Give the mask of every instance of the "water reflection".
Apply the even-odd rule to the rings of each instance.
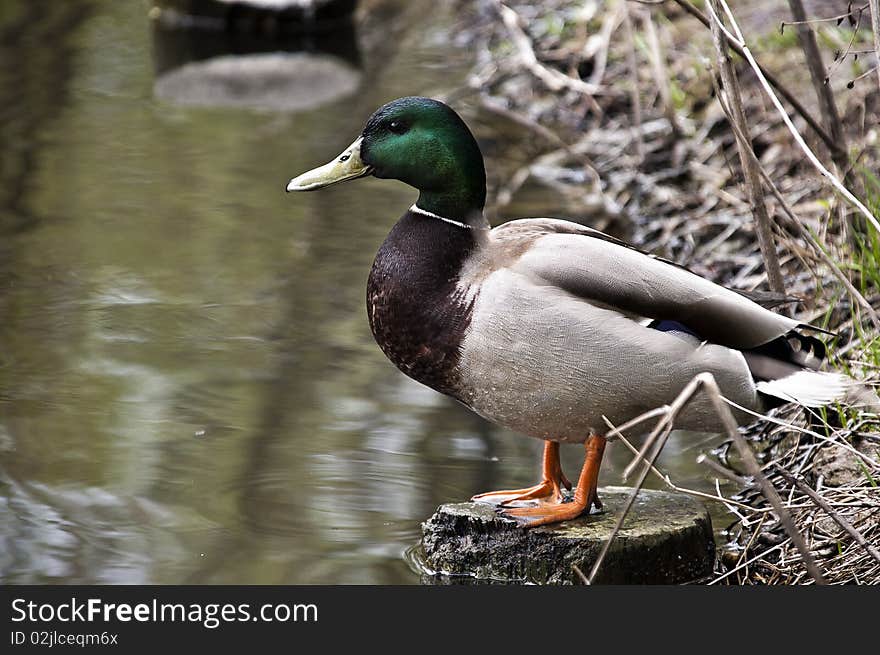
[[[151,15],[154,59],[156,71],[155,95],[164,101],[193,106],[251,108],[290,111],[313,109],[350,96],[358,90],[363,76],[353,17],[347,14],[332,20],[299,22],[272,20],[267,27],[265,22],[278,14],[268,11],[263,19],[253,17],[241,25],[242,18],[213,19],[185,16],[174,9],[162,10],[155,8]]]
[[[41,4],[6,1],[0,16],[2,57],[21,66],[4,68],[0,80],[0,133],[5,147],[0,187],[0,576],[3,582],[418,583],[402,554],[418,539],[419,525],[439,504],[488,489],[531,484],[537,472],[540,444],[490,426],[465,409],[401,376],[384,358],[369,334],[364,307],[365,280],[373,255],[398,213],[413,201],[414,192],[397,183],[369,180],[291,199],[282,192],[288,178],[344,148],[373,109],[396,95],[445,93],[461,86],[471,61],[455,42],[454,12],[444,2],[373,2],[356,27],[364,82],[351,98],[311,111],[263,114],[242,109],[181,107],[154,99],[153,43],[143,5],[136,2]],[[699,451],[685,438],[670,448],[694,448],[667,462],[677,481],[706,487],[709,482],[693,461]],[[481,136],[491,156],[501,152],[490,144],[507,142],[483,116]],[[604,481],[615,481],[626,452],[613,446]],[[569,447],[562,452],[567,472],[579,470],[581,451]],[[460,102],[469,118],[480,118],[466,99]]]
[[[3,96],[0,106],[0,123],[3,134],[2,170],[3,184],[0,188],[0,227],[5,233],[30,228],[38,219],[28,201],[29,185],[44,143],[42,129],[56,119],[68,101],[73,73],[73,57],[75,50],[72,37],[92,14],[92,3],[70,3],[46,13],[38,3],[18,1],[5,4],[0,15],[0,58],[6,65],[0,67],[0,92]],[[9,255],[5,239],[0,242],[0,258]],[[52,48],[33,48],[34,44],[52,42]]]

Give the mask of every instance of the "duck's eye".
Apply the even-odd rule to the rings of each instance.
[[[396,134],[401,134],[405,132],[407,128],[405,124],[401,121],[397,120],[392,120],[388,125],[388,129],[392,132]]]

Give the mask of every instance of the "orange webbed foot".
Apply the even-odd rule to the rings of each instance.
[[[476,495],[471,498],[472,501],[489,503],[504,506],[514,502],[531,501],[538,501],[550,504],[561,504],[564,499],[562,489],[571,490],[572,484],[562,472],[559,457],[559,442],[545,442],[542,469],[542,481],[531,487],[520,489],[489,492]]]
[[[530,507],[504,508],[499,510],[499,515],[515,520],[521,527],[535,527],[574,519],[590,511],[591,506],[601,511],[602,505],[597,496],[586,500],[580,500],[576,497],[570,502],[555,505],[543,504],[538,506]]]
[[[590,510],[590,507],[603,508],[597,492],[598,474],[606,441],[603,437],[592,435],[585,443],[585,459],[572,502],[550,504],[541,504],[535,507],[504,508],[499,510],[501,515],[514,520],[523,527],[534,527],[573,519]]]
[[[482,502],[505,506],[515,502],[535,500],[553,504],[559,504],[563,502],[562,490],[558,482],[545,479],[534,486],[522,489],[497,491],[484,493],[473,496],[471,500],[477,502]]]

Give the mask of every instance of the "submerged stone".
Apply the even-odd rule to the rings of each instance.
[[[334,56],[301,52],[297,53],[263,53],[244,55],[228,55],[190,63],[165,73],[156,79],[154,90],[156,97],[182,105],[213,107],[254,108],[281,111],[303,111],[313,109],[339,100],[354,93],[361,83],[362,73],[345,61]]]
[[[631,491],[621,487],[609,487],[598,490],[605,509],[598,513],[550,526],[523,529],[512,520],[500,516],[490,504],[464,503],[444,505],[422,526],[424,563],[433,576],[469,576],[476,579],[543,584],[576,584],[582,582],[574,567],[588,575],[604,543],[610,535]],[[692,497],[663,491],[643,490],[639,494],[599,571],[595,582],[610,584],[675,584],[695,581],[710,575],[716,554],[710,518],[706,508]]]

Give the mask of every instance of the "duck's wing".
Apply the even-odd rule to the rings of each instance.
[[[522,219],[505,224],[492,230],[492,240],[499,251],[512,253],[507,266],[541,284],[554,285],[595,305],[615,310],[634,319],[641,318],[676,322],[685,326],[702,340],[738,349],[758,348],[802,325],[797,321],[765,309],[742,295],[707,280],[678,265],[643,252],[599,231],[567,221],[551,219]]]

